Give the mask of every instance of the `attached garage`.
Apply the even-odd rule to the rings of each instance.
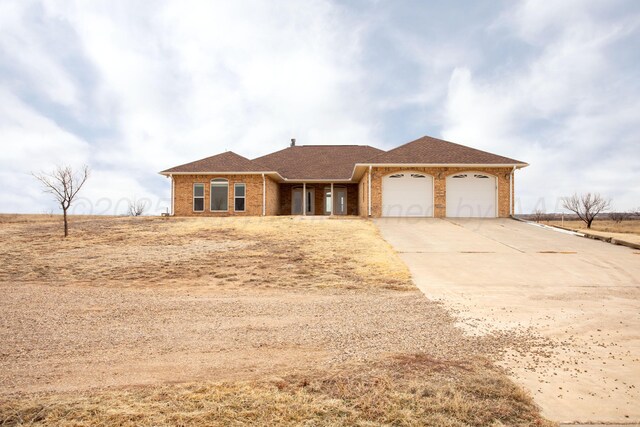
[[[389,217],[429,217],[433,216],[433,179],[430,175],[414,172],[403,172],[389,175],[382,178],[382,216]]]
[[[465,172],[446,177],[446,217],[485,217],[490,218],[497,217],[496,205],[497,199],[497,185],[496,178],[490,175],[478,172]]]

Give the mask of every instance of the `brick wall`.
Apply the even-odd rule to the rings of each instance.
[[[279,184],[272,179],[268,177],[266,179],[266,215],[279,215],[281,206],[280,200],[281,200]]]
[[[179,216],[262,216],[262,188],[263,184],[261,175],[174,175],[174,215]],[[372,195],[372,217],[380,217],[382,206],[382,177],[395,172],[411,170],[431,175],[434,180],[434,216],[443,218],[446,214],[446,177],[455,173],[471,171],[467,168],[414,168],[408,169],[399,167],[393,168],[374,167],[372,173],[371,191]],[[280,184],[267,177],[266,186],[266,215],[291,215],[291,191],[295,184]],[[347,211],[349,215],[368,216],[368,170],[357,184],[347,184]],[[473,171],[484,172],[497,177],[498,187],[498,217],[509,217],[510,185],[511,168],[474,168]],[[229,182],[228,212],[214,212],[210,210],[210,183],[213,178],[226,178]],[[234,212],[234,183],[244,183],[246,188],[245,212]],[[204,212],[193,212],[193,183],[204,183]],[[306,187],[315,189],[315,215],[324,215],[324,190],[327,184],[310,184]]]
[[[497,177],[498,191],[498,217],[509,217],[510,187],[509,179],[512,169],[510,168],[472,168],[474,169],[456,167],[442,168],[433,168],[418,167],[414,168],[390,167],[374,167],[372,173],[372,217],[380,217],[382,208],[382,177],[397,172],[410,170],[427,174],[432,176],[434,181],[434,217],[446,217],[446,177],[456,173],[472,171],[483,172]],[[366,174],[361,183],[366,182]]]
[[[262,215],[262,192],[263,184],[261,175],[174,175],[174,215],[179,216],[255,216]],[[222,212],[213,212],[210,208],[210,183],[213,178],[224,178],[229,181],[228,200],[228,211]],[[245,183],[245,212],[235,212],[234,207],[234,183]],[[193,184],[198,183],[204,184],[204,212],[193,212]],[[275,203],[277,207],[277,200]]]

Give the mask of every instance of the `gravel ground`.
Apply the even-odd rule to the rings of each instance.
[[[249,292],[242,295],[217,291],[187,292],[65,287],[57,288],[40,285],[0,286],[3,296],[0,310],[0,392],[5,395],[21,393],[77,390],[100,387],[151,383],[159,381],[223,380],[253,377],[278,371],[378,358],[386,354],[423,352],[436,359],[459,360],[488,356],[494,357],[507,348],[529,349],[538,343],[526,334],[511,333],[507,336],[467,337],[454,327],[452,317],[436,303],[428,300],[418,291],[344,292]]]
[[[330,369],[353,362],[371,361],[393,355],[420,353],[437,360],[458,361],[498,360],[515,352],[549,358],[549,344],[524,330],[468,338],[455,326],[451,313],[424,297],[412,284],[406,267],[369,221],[302,221],[289,218],[247,219],[72,218],[70,238],[60,238],[61,223],[58,217],[0,215],[0,397],[43,393],[72,392],[109,387],[195,381],[243,380],[298,371]]]

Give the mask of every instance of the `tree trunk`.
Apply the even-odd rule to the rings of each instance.
[[[68,226],[67,213],[67,209],[63,208],[63,212],[64,228],[64,237],[67,237],[68,235]]]
[[[589,220],[587,222],[587,229],[591,229],[591,224],[592,226],[593,219]]]

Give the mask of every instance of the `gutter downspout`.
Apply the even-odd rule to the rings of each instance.
[[[262,205],[262,216],[266,216],[266,180],[265,175],[266,174],[262,173],[263,186]]]
[[[174,180],[173,175],[169,175],[169,176],[171,180],[171,216],[175,215],[174,214],[175,196],[174,198],[175,192],[175,184]]]
[[[513,204],[514,200],[513,193],[514,188],[513,181],[516,168],[515,164],[510,175],[510,216],[513,217],[514,215],[514,208]]]
[[[371,217],[372,213],[372,205],[371,190],[372,186],[371,181],[372,169],[372,165],[369,165],[368,184],[368,216]]]

